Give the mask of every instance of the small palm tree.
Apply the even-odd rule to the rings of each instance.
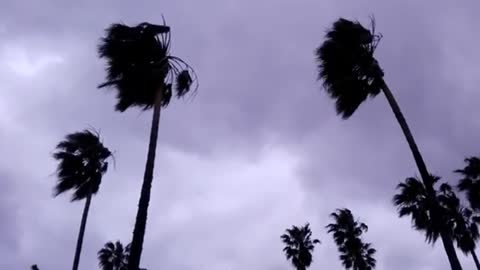
[[[106,173],[108,166],[107,159],[112,155],[109,149],[104,146],[100,140],[99,134],[88,130],[83,131],[70,134],[56,146],[56,151],[52,156],[58,161],[57,174],[57,182],[54,189],[54,196],[70,191],[73,192],[71,200],[76,201],[85,199],[85,204],[82,216],[72,270],[78,269],[84,234],[90,205],[92,196],[98,192],[101,182],[102,176]]]
[[[113,87],[117,90],[117,101],[116,110],[122,112],[132,107],[140,107],[145,110],[153,107],[153,114],[147,158],[141,192],[131,246],[130,270],[137,270],[140,262],[146,226],[148,209],[153,178],[155,156],[161,107],[167,107],[174,93],[179,99],[198,87],[196,75],[193,69],[181,59],[170,54],[170,28],[165,25],[157,25],[146,23],[142,23],[134,27],[130,27],[122,24],[113,24],[106,30],[106,34],[99,46],[99,56],[107,60],[107,81],[98,87],[104,87],[108,86]]]
[[[448,220],[446,218],[448,226],[459,249],[466,255],[471,254],[476,266],[478,270],[480,270],[480,263],[475,252],[476,242],[480,236],[479,233],[478,224],[480,221],[480,216],[477,215],[470,209],[461,205],[460,199],[456,195],[451,186],[445,183],[441,185],[438,197],[441,204],[444,208],[447,214]]]
[[[324,88],[331,97],[336,101],[336,111],[344,119],[348,119],[368,97],[374,97],[383,92],[405,136],[421,176],[429,195],[430,200],[435,201],[433,187],[426,165],[401,110],[390,89],[384,80],[384,73],[375,57],[374,53],[382,36],[375,33],[375,24],[372,18],[372,31],[363,27],[360,23],[340,18],[333,24],[333,28],[327,32],[325,42],[315,51],[318,64],[318,78],[322,80]],[[459,261],[451,238],[442,232],[441,236],[452,270],[460,270],[461,266]],[[440,206],[435,206],[433,214],[440,210]]]
[[[302,227],[292,226],[292,229],[287,229],[285,234],[281,235],[281,238],[285,246],[283,250],[286,256],[287,260],[291,260],[292,265],[298,270],[306,270],[311,264],[313,260],[312,255],[313,250],[314,252],[314,245],[321,242],[317,239],[311,239],[312,233],[308,223]]]
[[[480,210],[480,158],[476,157],[471,157],[464,159],[467,164],[464,168],[454,171],[464,176],[459,182],[458,187],[460,191],[465,192],[471,208],[475,210]]]
[[[373,257],[376,252],[375,248],[372,248],[370,243],[364,243],[361,238],[361,235],[368,230],[367,225],[356,220],[349,209],[339,209],[330,215],[334,218],[334,223],[328,224],[327,227],[329,233],[333,233],[333,237],[340,253],[340,259],[346,269],[361,270],[370,270],[375,268],[376,262],[375,258]]]
[[[31,266],[31,270],[39,270],[38,266],[35,264]]]
[[[127,269],[129,253],[130,253],[130,245],[125,246],[119,241],[114,242],[116,243],[111,242],[107,242],[101,250],[97,253],[99,262],[99,267],[103,270],[125,270]]]

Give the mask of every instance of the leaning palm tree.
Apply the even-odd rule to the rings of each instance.
[[[98,192],[103,175],[107,172],[108,164],[107,159],[113,154],[103,144],[100,139],[98,133],[87,130],[70,134],[56,146],[56,150],[52,157],[58,161],[57,172],[57,182],[54,188],[54,197],[69,191],[73,192],[71,201],[76,201],[85,199],[85,204],[82,216],[72,269],[76,270],[78,269],[84,234],[90,205],[92,196]]]
[[[454,171],[464,176],[459,182],[458,186],[459,190],[465,192],[471,208],[476,210],[480,210],[480,158],[476,157],[471,157],[464,159],[467,164],[464,168]]]
[[[480,270],[480,263],[475,252],[476,242],[480,237],[478,225],[480,221],[480,216],[476,215],[471,209],[464,207],[450,185],[445,183],[441,185],[439,194],[438,196],[440,203],[447,213],[447,224],[459,249],[466,255],[471,254],[477,268],[477,270]]]
[[[287,260],[291,260],[292,265],[298,270],[306,270],[311,264],[313,260],[312,253],[314,249],[314,245],[321,242],[317,239],[311,239],[312,233],[308,223],[302,227],[292,226],[292,229],[287,229],[285,234],[281,235],[281,238],[285,246],[283,250],[286,256]]]
[[[323,85],[328,94],[336,101],[336,111],[344,119],[349,118],[368,97],[374,97],[383,92],[406,138],[423,181],[429,193],[428,197],[434,202],[433,185],[426,166],[407,123],[391,91],[384,80],[384,73],[374,56],[374,52],[382,36],[375,33],[375,24],[372,18],[372,30],[365,29],[360,23],[340,18],[333,24],[333,28],[327,32],[325,41],[315,52],[318,64],[319,73],[318,78],[323,80]],[[460,270],[461,268],[452,240],[448,235],[442,233],[441,235],[450,264],[453,270]]]
[[[107,60],[107,70],[106,82],[98,87],[114,87],[117,91],[117,101],[116,110],[122,112],[132,107],[140,107],[145,110],[153,108],[153,114],[147,158],[133,235],[131,246],[131,257],[129,265],[129,270],[137,270],[139,266],[142,250],[146,226],[148,209],[152,184],[160,114],[161,108],[168,106],[174,91],[177,98],[183,97],[192,90],[196,90],[198,86],[196,75],[192,68],[181,59],[170,54],[170,28],[165,25],[157,25],[146,23],[142,23],[134,27],[130,27],[122,24],[112,24],[106,31],[106,36],[102,39],[98,49],[100,57]]]
[[[125,246],[119,241],[114,242],[116,243],[111,242],[107,242],[101,250],[97,253],[99,262],[99,267],[103,270],[125,270],[127,269],[129,253],[130,253],[130,245]]]
[[[330,215],[334,218],[334,223],[327,224],[328,232],[333,233],[333,237],[340,253],[340,259],[346,269],[359,270],[370,270],[375,268],[376,262],[375,258],[373,257],[377,250],[371,247],[371,243],[364,243],[361,238],[361,235],[368,230],[367,225],[356,220],[349,209],[339,209]]]

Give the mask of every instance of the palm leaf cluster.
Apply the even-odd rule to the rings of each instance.
[[[55,196],[70,190],[73,190],[72,201],[84,199],[90,194],[94,194],[98,191],[101,181],[102,175],[107,171],[108,165],[107,159],[112,155],[108,148],[105,147],[100,140],[98,134],[88,130],[83,131],[70,134],[56,146],[56,151],[52,156],[59,161],[57,169],[57,182],[53,192]]]
[[[338,209],[337,211],[331,214],[331,216],[335,222],[327,225],[328,232],[333,234],[333,237],[340,253],[340,259],[346,269],[361,270],[370,270],[375,268],[376,262],[374,255],[376,251],[371,245],[370,243],[364,243],[361,238],[362,234],[368,230],[368,228],[366,224],[354,219],[353,215],[349,209]]]
[[[468,164],[464,168],[455,171],[464,177],[459,181],[458,187],[460,191],[464,191],[470,204],[470,206],[476,210],[480,210],[480,158],[476,157],[470,157],[464,160]]]
[[[99,262],[99,267],[103,270],[125,270],[127,269],[129,253],[130,253],[130,245],[125,246],[119,241],[114,242],[116,243],[111,242],[107,242],[101,250],[97,253]]]
[[[107,70],[106,82],[98,87],[112,86],[118,89],[116,109],[122,112],[132,106],[138,106],[148,109],[154,106],[159,90],[161,94],[161,106],[168,106],[174,90],[177,97],[182,97],[192,89],[192,84],[197,82],[194,70],[181,59],[170,54],[170,28],[165,25],[157,25],[145,23],[132,27],[121,24],[112,24],[106,31],[106,35],[102,39],[98,49],[100,57],[107,59]]]
[[[325,89],[328,93],[336,102],[336,110],[344,119],[349,118],[369,95],[373,97],[379,94],[383,85],[383,72],[373,55],[381,36],[376,34],[374,21],[372,18],[372,32],[365,28],[359,23],[340,18],[333,24],[333,28],[327,32],[325,41],[316,51],[319,74],[319,79],[323,80],[323,84]]]
[[[302,227],[292,226],[292,228],[286,230],[286,233],[281,236],[281,238],[285,246],[283,250],[285,254],[287,259],[291,261],[292,265],[298,270],[304,270],[310,266],[313,260],[312,253],[314,249],[314,245],[321,242],[317,239],[312,239],[312,233],[308,223]]]

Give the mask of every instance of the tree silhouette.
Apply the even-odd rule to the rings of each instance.
[[[107,242],[101,250],[97,253],[99,262],[99,267],[103,270],[126,270],[127,268],[130,249],[130,244],[124,247],[120,241],[116,241],[115,243],[111,242]]]
[[[287,260],[290,260],[293,266],[298,270],[306,270],[311,264],[313,260],[312,255],[313,250],[314,252],[314,245],[321,242],[317,239],[311,239],[312,235],[311,229],[309,227],[309,223],[308,223],[302,227],[292,226],[292,229],[286,229],[286,233],[280,236],[285,246],[283,250],[286,256]]]
[[[170,28],[165,25],[157,25],[145,23],[132,27],[121,24],[113,24],[106,30],[106,34],[99,46],[99,56],[107,60],[107,81],[99,86],[100,88],[108,86],[113,87],[117,90],[117,101],[116,110],[122,112],[131,107],[140,107],[145,110],[153,107],[153,114],[147,158],[133,235],[131,246],[131,256],[128,270],[138,270],[141,256],[146,226],[149,201],[153,176],[160,112],[162,107],[167,107],[174,91],[178,98],[183,97],[192,90],[193,83],[195,91],[198,86],[195,73],[192,68],[181,59],[170,54]]]
[[[476,210],[480,210],[480,159],[477,157],[471,157],[464,159],[467,164],[464,168],[454,171],[464,176],[459,182],[458,187],[460,191],[465,192],[471,208]]]
[[[349,209],[339,209],[330,215],[334,219],[334,223],[328,224],[327,227],[329,233],[333,233],[333,237],[340,253],[340,259],[346,269],[361,270],[370,270],[375,268],[376,262],[373,256],[377,251],[371,247],[371,243],[364,243],[361,238],[361,235],[368,230],[367,225],[356,220]]]
[[[344,119],[348,119],[368,97],[374,97],[383,92],[405,136],[423,181],[428,192],[428,198],[435,204],[433,185],[426,166],[406,121],[391,91],[384,80],[384,73],[374,55],[377,46],[382,36],[375,33],[375,24],[372,18],[372,31],[365,28],[359,23],[340,18],[333,24],[333,28],[327,32],[325,42],[315,51],[318,64],[318,78],[322,80],[324,88],[331,98],[336,101],[336,112]],[[442,233],[441,236],[452,270],[460,270],[461,268],[452,240],[447,234]],[[440,210],[440,206],[435,206],[432,213],[436,215]]]
[[[31,270],[39,270],[38,266],[35,264],[31,266]]]
[[[441,185],[438,197],[441,205],[443,206],[447,214],[447,224],[459,249],[466,255],[471,254],[476,266],[478,270],[480,270],[480,263],[475,252],[476,242],[480,235],[479,236],[478,222],[480,222],[480,216],[476,215],[471,209],[464,207],[450,185],[445,183]]]
[[[54,189],[54,196],[70,191],[74,192],[70,201],[85,200],[85,204],[82,216],[72,269],[77,270],[78,268],[89,208],[92,196],[98,192],[103,174],[107,171],[108,165],[107,159],[111,156],[111,152],[101,142],[98,134],[88,130],[83,131],[70,134],[66,136],[65,140],[61,141],[57,146],[53,157],[59,162],[57,168],[57,182]]]

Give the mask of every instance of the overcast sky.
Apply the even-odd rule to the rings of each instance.
[[[366,102],[350,120],[343,121],[335,115],[334,106],[317,81],[313,51],[322,42],[325,31],[340,16],[368,23],[369,15],[376,15],[377,28],[384,36],[376,55],[415,135],[430,171],[454,183],[458,179],[450,171],[462,167],[464,156],[480,154],[478,139],[480,128],[478,107],[480,96],[478,17],[479,1],[442,1],[236,0],[116,1],[0,0],[0,241],[0,269],[26,269],[35,262],[43,270],[70,269],[83,206],[82,202],[69,203],[69,196],[52,197],[55,167],[51,155],[55,145],[65,134],[93,126],[100,129],[105,145],[115,151],[116,167],[111,166],[92,202],[80,265],[81,270],[97,269],[96,252],[108,241],[130,242],[143,174],[151,113],[133,109],[121,114],[114,111],[115,92],[95,89],[104,79],[104,62],[97,59],[96,46],[106,26],[115,22],[134,24],[146,21],[159,24],[163,13],[172,29],[172,53],[183,58],[195,68],[201,82],[196,97],[173,102],[162,114],[152,197],[141,266],[153,270],[287,270],[292,268],[284,257],[279,236],[290,226],[311,223],[314,236],[323,242],[315,249],[312,269],[342,270],[334,242],[323,227],[330,222],[329,214],[337,208],[348,207],[371,228],[364,237],[377,248],[378,269],[401,270],[441,270],[450,268],[440,241],[433,247],[425,243],[423,235],[411,229],[409,218],[399,219],[391,202],[397,183],[418,173],[405,140],[383,95]],[[472,259],[458,252],[465,269],[473,269]]]

